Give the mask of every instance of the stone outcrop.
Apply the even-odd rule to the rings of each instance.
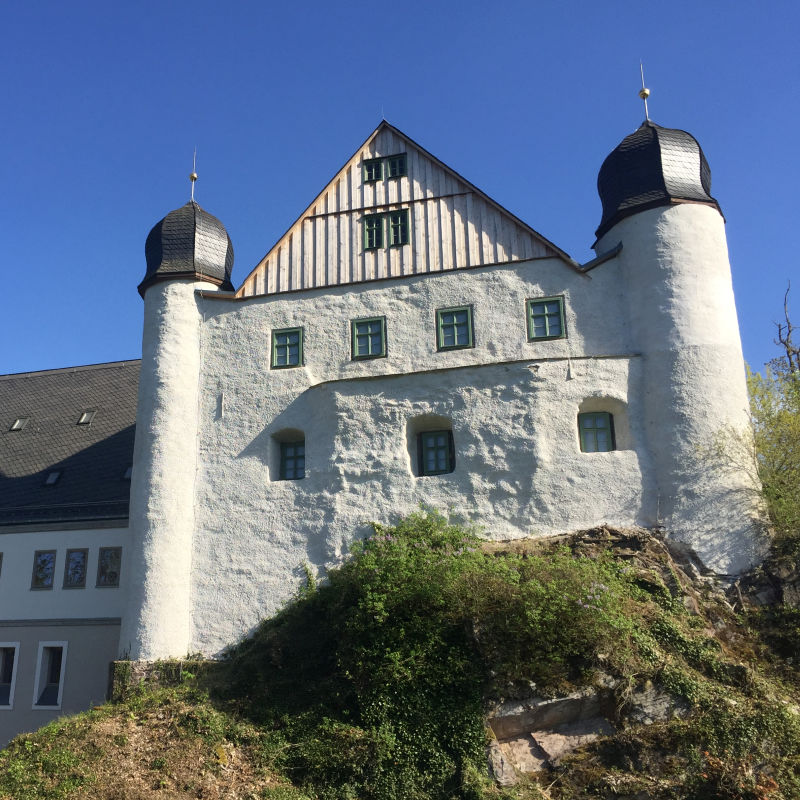
[[[500,703],[488,714],[487,723],[494,736],[489,746],[489,765],[495,780],[502,786],[512,785],[517,782],[519,773],[530,773],[556,766],[564,756],[602,736],[613,735],[618,728],[636,724],[647,725],[688,714],[688,704],[650,682],[640,689],[628,695],[621,706],[618,701],[618,683],[610,676],[601,674],[597,686],[586,688],[559,698],[531,698]]]

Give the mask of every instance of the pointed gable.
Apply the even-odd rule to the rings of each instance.
[[[260,261],[236,292],[238,298],[516,261],[556,257],[575,267],[575,263],[569,256],[384,120],[284,235]]]

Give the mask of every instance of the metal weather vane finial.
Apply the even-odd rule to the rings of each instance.
[[[195,147],[193,158],[193,166],[192,171],[190,175],[191,187],[191,201],[194,202],[194,191],[195,183],[198,177],[196,170],[196,156],[197,148]]]
[[[639,97],[643,100],[644,104],[646,120],[649,121],[649,115],[647,103],[647,99],[650,95],[650,91],[645,85],[643,71],[643,65],[640,60],[640,68],[642,87],[638,93]]]

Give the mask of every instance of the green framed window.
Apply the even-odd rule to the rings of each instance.
[[[384,218],[382,214],[374,214],[372,215],[365,215],[363,222],[364,240],[364,249],[375,249],[383,247],[383,238]]]
[[[536,298],[527,300],[528,340],[561,338],[566,336],[564,316],[564,304],[563,297],[556,297],[552,298]]]
[[[381,180],[383,177],[383,159],[378,158],[363,161],[363,178],[364,182],[375,182]]]
[[[386,324],[385,317],[375,317],[377,318],[357,319],[352,321],[352,359],[359,359],[378,358],[386,355]]]
[[[455,467],[455,455],[452,431],[445,430],[443,431],[433,431],[420,433],[418,439],[419,472],[421,476],[445,474],[453,472]]]
[[[303,362],[303,328],[290,328],[272,331],[272,347],[271,368],[287,368],[300,366]]]
[[[280,442],[280,455],[279,480],[296,480],[305,478],[305,439],[297,441],[289,442]]]
[[[580,443],[581,452],[608,452],[616,449],[614,436],[613,417],[610,413],[604,412],[592,412],[578,414],[578,423]]]
[[[397,246],[404,245],[409,243],[409,216],[408,209],[401,209],[401,210],[389,212],[388,216],[389,242],[390,246]]]
[[[462,306],[453,308],[440,309],[436,311],[437,331],[437,349],[442,350],[472,347],[474,343],[472,306]]]
[[[407,175],[407,153],[402,153],[391,156],[387,158],[387,174],[389,178],[397,178]]]

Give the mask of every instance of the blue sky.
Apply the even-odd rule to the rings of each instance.
[[[787,282],[795,276],[794,319],[800,326],[800,273],[796,254],[785,252],[799,229],[795,208],[800,177],[797,152],[800,4],[787,2],[512,2],[300,3],[236,2],[75,2],[35,1],[0,5],[0,61],[3,107],[0,142],[0,264],[4,281],[0,310],[4,373],[140,357],[142,301],[135,290],[144,273],[144,240],[153,223],[188,199],[192,151],[198,149],[197,201],[224,222],[234,243],[236,286],[384,117],[580,261],[586,261],[601,212],[595,180],[603,158],[643,120],[638,70],[643,58],[653,121],[687,130],[698,138],[712,167],[713,191],[725,214],[745,357],[756,368],[780,352],[772,342]]]

